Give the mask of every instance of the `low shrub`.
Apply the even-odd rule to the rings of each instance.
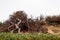
[[[17,33],[18,34],[10,33],[0,33],[0,40],[60,40],[60,37],[58,35],[46,34],[40,34],[36,33],[36,34],[24,33],[21,34]]]

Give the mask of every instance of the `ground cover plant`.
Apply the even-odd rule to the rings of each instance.
[[[17,34],[11,33],[0,33],[0,40],[60,40],[60,37],[57,35],[47,34],[43,34],[41,33],[42,34],[34,33],[36,34],[24,33],[20,33],[22,34],[18,33]]]

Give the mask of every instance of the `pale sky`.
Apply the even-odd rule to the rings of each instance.
[[[45,15],[43,16],[52,15],[59,15],[60,13],[60,0],[0,0],[0,21],[4,21],[10,17],[8,16],[14,12],[21,10],[23,10],[27,13],[25,14],[28,14],[28,16],[32,15],[33,17],[37,17],[41,15],[39,14]]]

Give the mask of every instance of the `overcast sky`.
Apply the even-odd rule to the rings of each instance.
[[[8,16],[14,12],[21,10],[24,10],[29,16],[32,15],[34,17],[40,16],[40,14],[45,15],[43,16],[52,15],[59,15],[60,13],[60,0],[0,0],[0,21],[3,21],[7,19],[8,18],[10,17]]]

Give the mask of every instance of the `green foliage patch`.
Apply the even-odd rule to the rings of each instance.
[[[18,32],[17,34],[11,33],[0,33],[0,40],[60,40],[60,37],[58,35],[46,34],[37,34],[39,33],[35,34],[25,33],[20,34]]]

